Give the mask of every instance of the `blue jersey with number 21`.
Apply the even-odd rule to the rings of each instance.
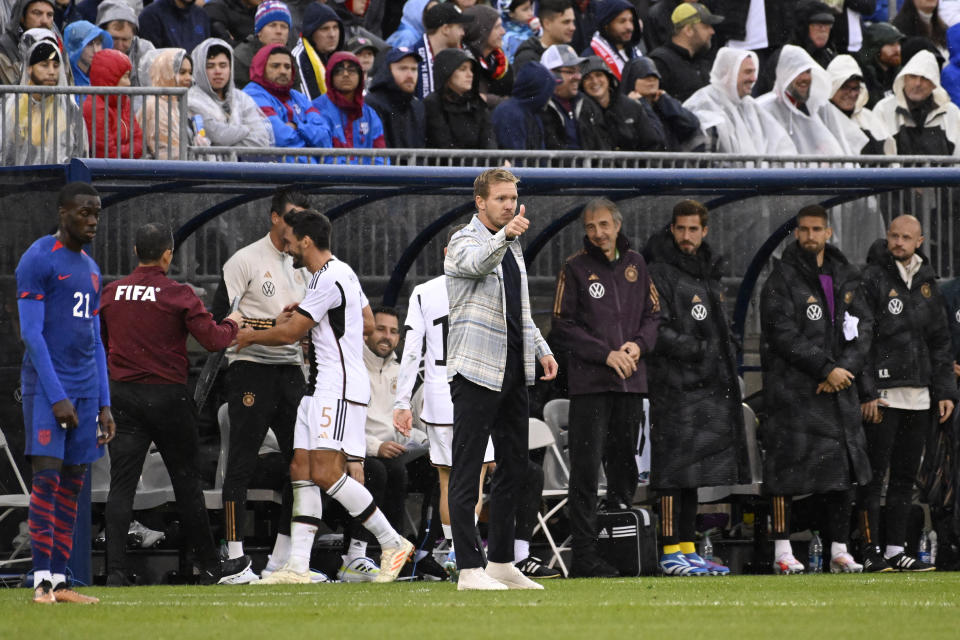
[[[101,281],[99,268],[93,259],[84,252],[76,253],[63,245],[53,235],[40,238],[23,254],[16,270],[18,300],[34,300],[44,304],[43,336],[48,349],[55,373],[69,398],[96,398],[100,396],[96,358],[96,318],[100,303]],[[37,372],[28,353],[23,357],[22,382],[25,394],[33,390],[40,393],[45,385],[40,385]]]

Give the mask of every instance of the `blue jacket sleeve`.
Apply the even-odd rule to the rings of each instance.
[[[108,370],[105,350],[101,333],[101,321],[98,314],[94,318],[95,344],[95,356],[98,375],[99,397],[99,408],[111,406]]]
[[[40,300],[18,299],[18,307],[20,319],[21,333],[31,363],[37,372],[39,380],[45,394],[50,401],[52,405],[68,397],[54,369],[48,347],[42,333],[45,314],[45,304]]]
[[[328,124],[319,111],[311,105],[305,110],[303,119],[298,125],[298,134],[306,146],[316,148],[329,148],[333,147],[332,138]]]

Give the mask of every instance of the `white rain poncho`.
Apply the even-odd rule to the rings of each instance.
[[[876,140],[882,142],[889,137],[889,132],[874,112],[864,107],[869,99],[869,92],[865,82],[861,82],[860,91],[853,112],[849,117],[831,103],[821,108],[820,116],[836,137],[843,138],[854,153],[858,153],[867,140],[863,132],[868,132]],[[826,68],[831,82],[830,97],[834,96],[841,86],[853,77],[864,78],[863,73],[857,62],[852,56],[844,54],[835,57]],[[852,131],[848,123],[856,124],[857,131]]]
[[[724,153],[763,155],[796,155],[796,149],[783,127],[767,113],[762,110],[751,96],[739,97],[737,89],[737,79],[742,62],[750,56],[757,65],[757,55],[752,52],[724,47],[718,51],[711,71],[710,84],[700,89],[684,102],[683,106],[694,113],[700,120],[702,129],[709,135],[712,128],[716,142],[715,152]]]
[[[777,66],[774,90],[758,98],[757,103],[784,127],[801,155],[850,155],[849,149],[832,134],[818,114],[820,108],[829,101],[830,82],[826,71],[802,48],[786,44],[782,49]],[[800,110],[787,94],[787,89],[796,78],[806,71],[811,72],[811,82],[806,106],[809,115]]]
[[[915,148],[907,150],[899,149],[896,138],[903,127],[940,128],[947,144],[952,145],[952,155],[960,157],[960,109],[952,103],[948,94],[940,84],[940,71],[934,56],[930,51],[920,51],[912,57],[896,76],[893,85],[893,95],[887,96],[874,107],[874,113],[890,133],[892,142],[885,147],[888,154],[908,153],[923,154],[939,154],[944,145],[939,145],[937,150],[932,149]],[[913,75],[925,77],[935,85],[932,96],[935,107],[927,114],[925,122],[915,124],[904,93],[905,75]]]
[[[192,54],[194,84],[189,90],[187,103],[190,116],[200,115],[203,119],[206,135],[212,146],[231,146],[268,147],[274,145],[274,135],[270,124],[257,105],[249,95],[235,88],[233,80],[233,51],[225,41],[215,38],[208,38],[195,47]],[[231,67],[223,101],[213,90],[206,73],[207,51],[214,45],[220,45],[230,52]],[[204,155],[203,160],[237,161],[236,153],[223,156]]]
[[[0,125],[0,154],[2,166],[51,164],[61,164],[69,162],[72,157],[87,157],[88,142],[83,116],[73,97],[69,95],[35,95],[26,92],[5,94],[2,98],[3,121]],[[45,43],[56,42],[56,35],[49,31],[49,38],[37,38],[26,52],[21,69],[20,85],[30,85],[29,60],[35,48]],[[68,66],[61,51],[55,45],[56,53],[61,62],[56,86],[68,86],[66,71]]]

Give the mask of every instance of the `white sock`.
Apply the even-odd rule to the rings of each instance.
[[[242,541],[227,541],[228,551],[228,558],[231,559],[239,558],[244,555],[243,546]]]
[[[365,557],[366,555],[368,543],[364,541],[355,539],[351,539],[345,558],[348,561],[357,558]]]
[[[847,546],[845,543],[831,542],[831,558],[837,558],[839,555],[848,553]]]
[[[774,555],[775,559],[783,555],[793,555],[791,545],[789,539],[781,540],[777,539],[779,540],[774,540],[775,546]]]
[[[515,539],[514,546],[514,563],[524,560],[529,557],[529,541],[524,540]]]
[[[60,584],[66,583],[66,579],[65,574],[59,573],[57,574],[51,574],[51,584],[55,590]]]
[[[266,567],[268,570],[275,571],[286,563],[289,557],[291,548],[291,536],[286,534],[278,534],[275,543],[273,550],[269,557]]]
[[[904,552],[904,546],[888,545],[887,544],[884,554],[885,559],[888,559],[899,554]]]
[[[309,569],[309,565],[311,552],[317,528],[314,524],[293,521],[291,524],[291,546],[288,560],[286,564],[292,570],[299,573],[306,573]]]
[[[46,581],[52,583],[52,576],[50,570],[39,570],[34,572],[34,587],[39,586],[41,582]]]
[[[377,508],[369,491],[361,484],[344,473],[327,492],[330,497],[338,501],[348,512],[351,516],[360,518],[364,527],[375,535],[381,547],[396,547],[400,545],[401,536],[395,531],[381,510]]]
[[[443,537],[449,542],[452,550],[453,541],[452,525],[448,524],[442,524]]]

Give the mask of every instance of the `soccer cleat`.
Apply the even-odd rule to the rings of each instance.
[[[449,577],[447,571],[433,558],[432,554],[428,554],[412,564],[411,575],[415,577],[420,577],[428,581],[446,581]]]
[[[659,564],[662,571],[666,576],[705,576],[710,574],[707,568],[693,565],[681,551],[662,555]]]
[[[936,570],[935,566],[907,555],[903,551],[891,557],[885,559],[889,566],[896,571],[905,572],[927,572]]]
[[[311,583],[315,584],[339,582],[339,580],[332,580],[324,573],[318,570],[310,568],[310,573]],[[275,569],[270,569],[264,568],[259,577],[259,581],[267,578],[280,568]]]
[[[249,566],[238,573],[234,573],[229,575],[223,575],[218,582],[218,584],[229,585],[235,585],[250,584],[259,582],[260,578],[255,574]]]
[[[458,591],[471,590],[506,590],[510,588],[507,585],[490,576],[483,568],[469,568],[460,571],[457,586]]]
[[[381,552],[380,565],[380,571],[373,581],[379,583],[390,582],[394,581],[407,561],[410,559],[415,550],[414,546],[410,541],[405,538],[401,538],[400,546],[383,548]]]
[[[570,571],[570,577],[577,578],[613,578],[620,577],[619,571],[604,560],[594,553],[586,553],[584,554],[575,554],[572,560]]]
[[[144,548],[150,548],[155,546],[165,538],[165,533],[147,528],[138,521],[132,520],[128,532],[128,541],[134,541],[139,540],[139,543],[131,546],[138,546]]]
[[[773,565],[775,574],[783,575],[800,574],[805,573],[805,566],[797,560],[791,553],[784,553],[777,557]]]
[[[727,567],[711,560],[706,560],[694,552],[689,554],[684,554],[689,563],[694,566],[705,569],[709,575],[716,576],[725,576],[730,574],[730,569]]]
[[[497,581],[505,585],[510,589],[520,589],[535,590],[544,589],[543,585],[533,581],[526,576],[511,562],[503,563],[489,562],[485,570],[487,575]]]
[[[375,580],[380,573],[380,568],[370,558],[364,557],[358,557],[348,560],[344,555],[344,560],[337,574],[337,579],[343,582],[350,583],[371,582]]]
[[[291,569],[289,565],[286,565],[271,573],[268,577],[260,579],[256,584],[264,585],[281,584],[308,584],[312,583],[310,571],[302,572],[298,572]]]
[[[49,581],[44,580],[35,588],[33,602],[40,604],[53,604],[57,602],[53,592],[52,585]]]
[[[451,581],[455,583],[458,581],[459,571],[457,567],[455,551],[450,551],[443,563],[443,567],[447,572]]]
[[[256,579],[256,575],[250,570],[252,563],[251,557],[244,555],[237,558],[222,560],[219,565],[215,565],[210,569],[201,572],[200,582],[204,584],[243,584],[255,582],[250,580],[242,582],[233,582],[233,580],[248,573]]]
[[[863,572],[868,573],[889,573],[895,571],[884,558],[881,552],[875,547],[869,547],[864,551],[863,558]]]
[[[66,584],[60,584],[57,588],[53,590],[53,595],[57,603],[93,604],[100,603],[98,598],[81,594],[68,587]]]
[[[563,577],[559,570],[545,566],[539,558],[530,556],[514,564],[522,574],[530,578],[543,579],[550,579]]]
[[[862,573],[864,566],[856,562],[849,553],[842,553],[831,558],[829,566],[831,573]]]

